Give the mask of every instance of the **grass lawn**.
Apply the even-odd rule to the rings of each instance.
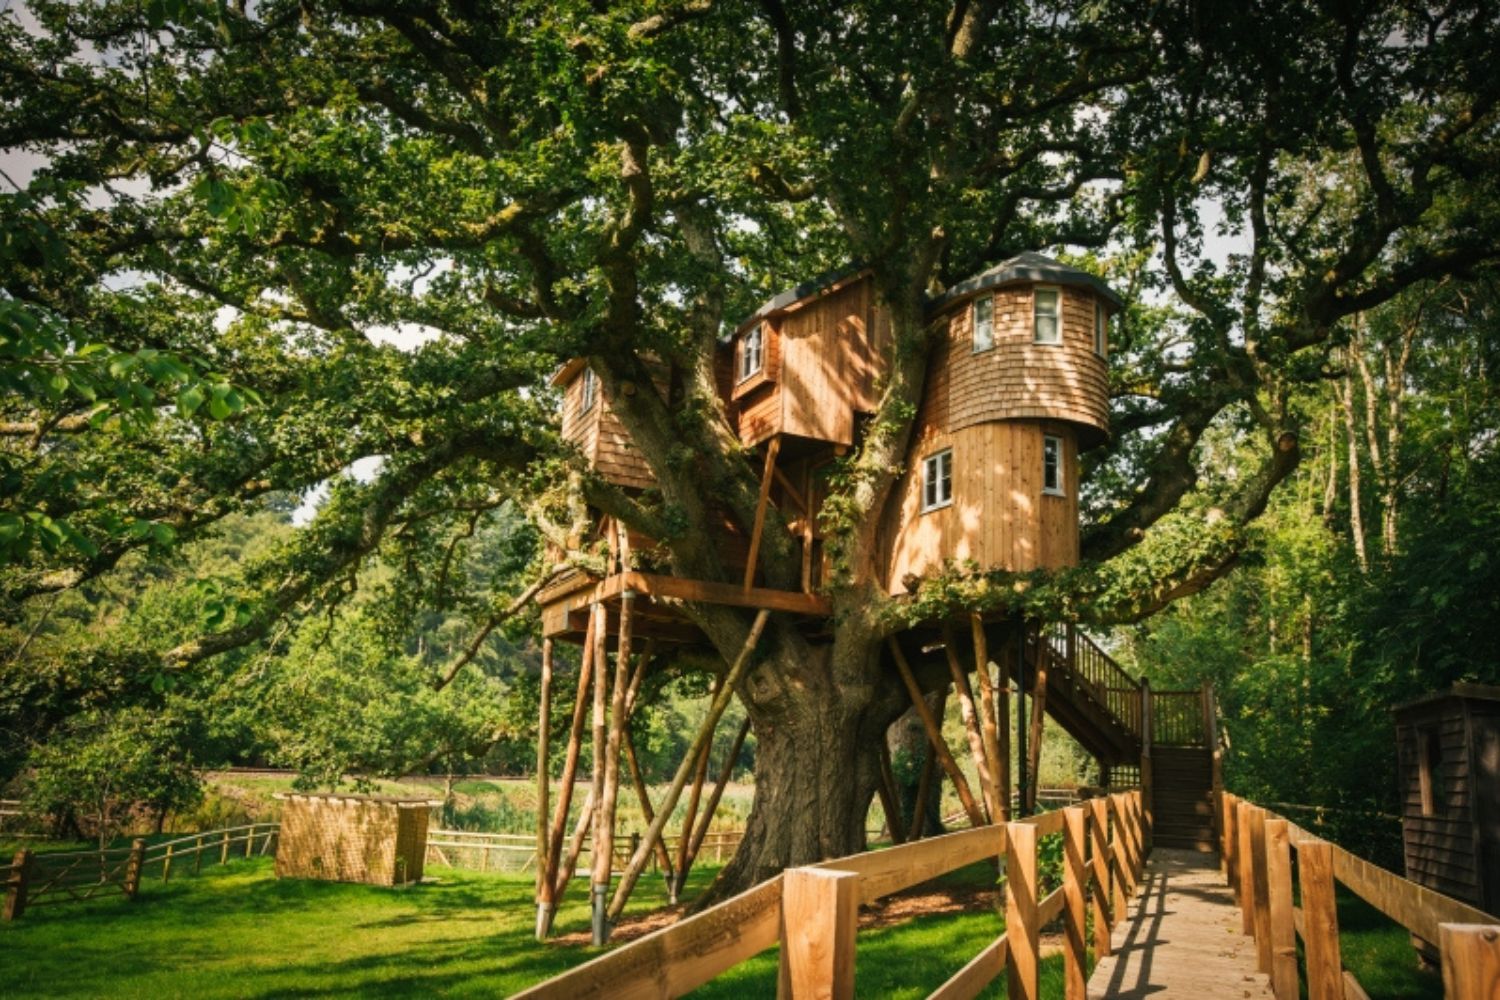
[[[1407,931],[1361,899],[1340,887],[1337,902],[1342,959],[1345,968],[1352,972],[1373,1000],[1384,998],[1407,1000],[1440,1000],[1444,994],[1439,971],[1420,966]]]
[[[533,942],[532,882],[526,877],[437,868],[429,870],[441,881],[406,890],[274,879],[269,858],[235,861],[165,885],[148,881],[134,903],[119,898],[35,908],[14,924],[0,924],[0,952],[3,956],[5,997],[272,998],[318,996],[505,996],[590,958],[595,949]],[[917,920],[860,934],[858,969],[861,995],[922,998],[1000,932],[1001,920],[989,911]],[[703,997],[774,996],[777,959],[773,950],[734,970],[700,992]],[[559,933],[587,930],[587,900],[576,883],[557,919]],[[663,903],[659,883],[643,882],[632,911],[644,911]],[[1060,959],[1048,963],[1056,997],[1061,995]],[[700,866],[691,879],[697,889],[707,884],[715,871]]]

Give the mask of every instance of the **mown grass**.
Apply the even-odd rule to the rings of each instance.
[[[530,878],[434,868],[436,883],[400,890],[273,878],[269,859],[239,860],[169,884],[148,881],[134,903],[120,898],[35,908],[16,923],[0,926],[0,954],[5,955],[4,994],[9,997],[232,998],[463,996],[506,996],[599,954],[590,947],[535,943],[531,937],[534,913]],[[923,997],[1001,932],[1000,917],[988,911],[928,918],[860,934],[857,978],[861,996]],[[778,955],[772,950],[740,966],[699,992],[704,997],[774,996]],[[558,916],[558,932],[583,931],[588,926],[587,901],[575,885]],[[640,913],[663,904],[660,883],[643,882],[630,910]],[[692,876],[693,891],[708,885],[716,870],[703,865]],[[1060,964],[1053,959],[1048,970],[1060,997]]]
[[[1444,996],[1440,972],[1422,965],[1405,929],[1353,894],[1340,887],[1337,903],[1342,958],[1345,968],[1352,972],[1373,1000],[1385,998],[1408,1000],[1438,1000]]]

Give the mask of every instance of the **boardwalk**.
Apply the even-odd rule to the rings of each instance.
[[[1088,984],[1088,997],[1127,1000],[1190,998],[1272,998],[1268,977],[1256,970],[1256,949],[1252,938],[1241,934],[1239,913],[1213,855],[1157,848],[1150,857],[1144,882],[1125,919],[1116,926],[1113,937],[1114,955],[1099,962]]]

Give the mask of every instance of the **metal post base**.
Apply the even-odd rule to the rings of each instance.
[[[610,929],[607,917],[607,902],[608,884],[593,884],[592,889],[592,943],[597,946],[607,943]]]

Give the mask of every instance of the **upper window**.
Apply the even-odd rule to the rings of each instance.
[[[1096,299],[1094,307],[1094,352],[1102,357],[1106,355],[1107,350],[1108,314],[1102,302]]]
[[[1045,434],[1043,453],[1043,493],[1055,495],[1065,495],[1063,472],[1063,443],[1060,437]]]
[[[597,394],[597,378],[591,367],[586,366],[583,371],[582,379],[580,412],[588,412],[594,405]]]
[[[764,329],[762,324],[757,324],[742,337],[739,364],[738,381],[744,381],[762,370],[764,359]]]
[[[922,508],[924,512],[947,506],[952,503],[952,450],[946,449],[928,457],[923,461],[922,486]]]
[[[1037,287],[1033,292],[1034,312],[1034,342],[1041,344],[1058,344],[1062,343],[1060,317],[1060,293],[1058,289]]]
[[[985,295],[972,301],[972,350],[976,353],[991,349],[994,345],[993,313],[994,303],[993,295]]]

